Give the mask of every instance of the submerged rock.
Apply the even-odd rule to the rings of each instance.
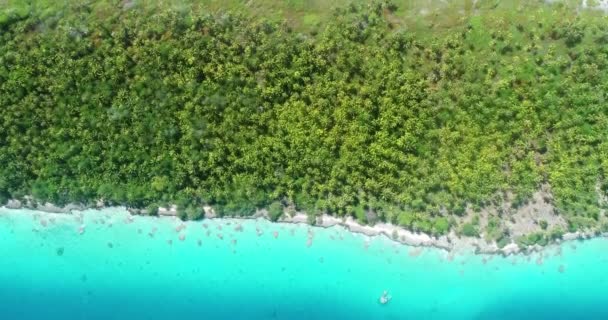
[[[64,248],[62,247],[60,247],[56,249],[56,252],[57,256],[62,256],[64,253]]]
[[[186,229],[186,224],[182,224],[184,223],[181,224],[175,228],[175,231],[178,233],[185,229]]]
[[[544,261],[543,262],[543,257],[538,257],[535,262],[536,262],[536,265],[541,266],[543,265]]]

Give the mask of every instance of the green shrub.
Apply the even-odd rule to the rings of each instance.
[[[239,216],[243,217],[246,216],[250,216],[256,212],[256,208],[252,202],[246,201],[240,201],[230,200],[225,205],[221,206],[221,216]]]
[[[578,230],[586,229],[588,228],[592,228],[595,224],[596,226],[596,222],[594,219],[582,216],[571,216],[567,218],[568,226],[568,231],[571,232],[575,232]]]
[[[204,211],[202,207],[193,205],[189,205],[185,210],[185,215],[188,220],[198,220],[204,217]]]
[[[492,216],[488,219],[488,223],[486,227],[486,240],[491,241],[497,240],[498,239],[503,236],[504,232],[505,232],[501,224],[501,222],[499,218],[494,216]]]
[[[433,226],[432,221],[426,218],[422,218],[424,219],[418,219],[414,221],[412,227],[414,230],[429,234],[431,234],[433,229]]]
[[[314,212],[308,212],[307,215],[307,223],[314,226],[315,225],[317,224],[317,217],[318,215]]]
[[[437,235],[446,235],[449,231],[450,227],[450,223],[446,217],[439,217],[434,220],[433,225],[433,233]]]
[[[453,206],[452,211],[455,215],[462,216],[463,216],[466,210],[465,211],[465,206],[462,204],[458,203]]]
[[[544,233],[538,232],[527,235],[521,236],[516,239],[516,243],[521,247],[530,246],[538,244],[539,245],[544,246],[548,244],[548,239],[547,237]]]
[[[158,214],[159,207],[157,204],[151,203],[153,204],[149,204],[146,208],[146,211],[148,215],[153,216],[157,216]]]
[[[355,206],[352,210],[352,212],[355,218],[359,223],[363,224],[367,223],[367,219],[365,209],[363,206],[359,205],[357,206]]]
[[[475,213],[472,217],[471,222],[473,225],[478,226],[479,224],[480,219],[479,214]]]
[[[188,208],[184,207],[178,206],[177,211],[177,217],[178,217],[182,220],[187,220],[188,216],[187,211],[186,209]]]
[[[278,220],[283,214],[283,207],[281,203],[277,201],[274,202],[269,205],[268,210],[268,214],[271,221],[278,221]]]
[[[307,212],[312,212],[317,209],[316,208],[316,200],[313,198],[307,193],[299,193],[295,195],[294,201],[297,209],[301,211]]]
[[[564,234],[564,230],[562,228],[558,227],[554,228],[549,232],[549,235],[550,239],[555,240],[561,240]]]
[[[508,237],[502,237],[498,239],[497,242],[496,241],[498,247],[502,249],[503,248],[509,244],[511,243],[511,239]]]
[[[0,206],[6,205],[7,204],[9,199],[10,199],[10,194],[9,196],[8,192],[4,192],[0,191]]]
[[[398,224],[403,227],[408,228],[412,228],[413,224],[416,219],[414,214],[410,212],[400,212],[398,216]]]
[[[479,232],[477,228],[474,224],[470,223],[466,223],[462,225],[460,232],[463,235],[469,237],[477,237],[479,236]]]

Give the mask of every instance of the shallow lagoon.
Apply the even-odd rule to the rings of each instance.
[[[581,242],[569,242],[530,256],[503,257],[468,254],[450,255],[443,250],[402,246],[384,237],[368,238],[337,227],[325,229],[293,224],[275,224],[262,220],[237,220],[223,219],[184,223],[172,218],[131,217],[124,209],[89,210],[77,215],[57,215],[28,210],[12,210],[0,208],[0,310],[3,319],[350,319],[568,319],[580,316],[590,319],[608,319],[608,239],[602,238]],[[378,298],[386,288],[394,298],[388,305],[379,305]],[[81,235],[80,225],[86,226]]]

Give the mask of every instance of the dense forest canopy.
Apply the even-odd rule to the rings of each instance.
[[[204,203],[212,205],[222,214],[251,215],[256,208],[271,207],[278,217],[281,206],[294,206],[311,214],[351,215],[363,222],[376,219],[435,234],[444,234],[455,224],[453,217],[509,201],[514,209],[526,203],[542,185],[550,190],[550,201],[572,230],[608,228],[603,213],[608,182],[608,19],[594,13],[569,11],[558,5],[542,5],[515,21],[491,12],[469,16],[460,24],[429,34],[397,21],[398,4],[381,1],[340,6],[313,30],[293,28],[290,24],[228,10],[207,12],[186,6],[148,11],[144,15],[132,1],[101,1],[113,4],[102,14],[90,4],[67,4],[59,9],[4,6],[0,22],[0,200],[32,195],[40,201],[89,203],[102,198],[106,203],[153,209],[161,205],[177,203],[188,218],[200,217]],[[465,235],[478,233],[470,224],[462,228]]]

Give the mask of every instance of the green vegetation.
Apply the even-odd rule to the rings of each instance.
[[[276,201],[272,203],[271,203],[268,208],[268,213],[271,220],[272,221],[277,221],[283,214],[283,208],[280,202]]]
[[[516,239],[516,243],[521,247],[525,247],[529,246],[536,245],[544,246],[548,244],[548,239],[547,235],[541,232],[536,232],[525,236],[521,236]]]
[[[477,237],[479,236],[479,232],[477,228],[477,226],[472,223],[465,223],[464,225],[463,223],[460,233],[463,235],[469,237]]]
[[[32,195],[40,201],[90,203],[96,200],[142,208],[155,215],[158,206],[177,203],[181,217],[195,219],[203,216],[202,204],[212,205],[220,215],[251,215],[256,209],[270,206],[271,217],[278,219],[285,204],[310,213],[312,219],[322,213],[352,216],[364,223],[370,211],[381,220],[433,234],[446,234],[454,225],[449,218],[505,202],[508,193],[515,195],[514,207],[524,204],[543,183],[552,187],[552,203],[573,230],[598,228],[603,221],[601,199],[608,190],[608,21],[594,12],[577,12],[568,6],[523,2],[465,1],[463,12],[431,0],[428,17],[412,1],[405,5],[380,1],[369,4],[341,4],[333,11],[317,0],[308,10],[304,1],[260,1],[256,8],[246,9],[238,1],[143,5],[137,1],[53,3],[0,2],[0,201]],[[490,238],[507,244],[504,227],[494,218],[486,230]],[[481,230],[478,221],[458,226],[463,235],[478,236]],[[547,236],[529,235],[521,243],[543,243]],[[258,13],[278,5],[268,20]]]
[[[564,234],[564,231],[560,228],[554,228],[556,229],[552,229],[549,234],[549,237],[553,240],[561,239]]]
[[[447,218],[443,217],[439,217],[434,220],[433,225],[433,229],[431,233],[436,235],[440,235],[447,234],[450,228],[450,224]]]
[[[500,240],[505,239],[505,240],[509,239],[507,230],[502,226],[500,218],[495,216],[491,216],[488,221],[486,228],[485,239],[488,241],[495,241],[499,242]]]
[[[510,238],[506,237],[503,237],[499,239],[498,240],[496,243],[499,249],[500,247],[501,249],[505,247],[509,244],[511,243],[511,242]]]

